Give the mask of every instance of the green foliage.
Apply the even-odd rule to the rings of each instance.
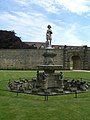
[[[29,45],[28,45],[23,42],[22,42],[20,38],[15,35],[17,34],[13,31],[1,30],[0,31],[0,49],[18,49],[22,48],[20,49],[25,48],[29,48]]]
[[[49,97],[49,101],[44,101],[44,96],[38,96],[23,94],[19,94],[17,97],[17,94],[6,91],[4,91],[0,90],[0,120],[89,120],[90,118],[90,93],[79,94],[77,99],[73,96],[75,96],[74,94],[70,95],[53,96]],[[4,87],[2,86],[7,86],[7,83],[9,79],[13,79],[26,78],[31,78],[36,76],[36,71],[0,71],[0,80],[4,80],[1,82],[0,83],[0,88]],[[82,77],[90,78],[90,73],[83,72],[64,72],[64,76],[73,78],[76,77]]]

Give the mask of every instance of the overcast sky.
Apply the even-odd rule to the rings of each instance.
[[[53,34],[52,39],[52,44],[61,45],[78,45],[76,46],[82,45],[86,45],[90,46],[90,0],[0,0],[0,29],[3,30],[14,30],[17,36],[21,37],[21,40],[25,42],[45,42],[46,40],[46,34],[47,26],[49,23],[52,27]]]

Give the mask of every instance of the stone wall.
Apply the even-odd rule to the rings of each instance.
[[[45,58],[41,55],[44,53],[45,49],[1,49],[0,52],[0,69],[35,69],[37,65],[43,64],[43,59]],[[54,58],[55,64],[62,64],[63,62],[63,55],[62,50],[58,51],[59,50],[55,50],[55,53],[57,53],[57,56]]]
[[[44,60],[44,57],[42,56],[45,51],[45,49],[0,49],[0,69],[36,69],[37,64],[38,65],[42,65]],[[75,65],[77,66],[76,69],[83,69],[90,70],[90,48],[85,46],[79,46],[81,47],[75,46],[61,46],[60,49],[52,49],[56,54],[57,52],[57,56],[54,59],[54,64],[59,65],[63,65],[63,69],[70,69],[71,60],[73,57],[74,63],[75,63],[73,68],[75,68]],[[75,61],[76,59],[77,61],[76,63]]]
[[[88,68],[90,71],[90,48],[88,51]]]

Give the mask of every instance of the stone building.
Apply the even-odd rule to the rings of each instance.
[[[36,48],[34,49],[0,49],[0,69],[36,69],[36,66],[42,64],[43,64],[43,59],[44,59],[42,55],[43,54],[45,50],[46,44],[42,42],[43,43],[39,42],[30,42],[28,43],[27,41],[27,44],[32,45]],[[58,65],[63,65],[63,69],[68,69],[85,70],[90,70],[90,47],[86,46],[69,46],[63,45],[65,46],[59,45],[52,45],[54,52],[58,54],[57,55],[54,59],[54,63]]]

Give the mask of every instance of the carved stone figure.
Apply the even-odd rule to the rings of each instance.
[[[46,46],[51,46],[52,34],[53,34],[51,28],[51,26],[49,24],[47,27],[48,29],[46,33],[46,37],[47,43],[48,45]]]

